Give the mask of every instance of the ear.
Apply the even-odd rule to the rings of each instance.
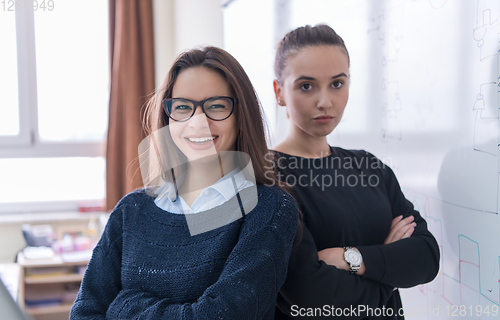
[[[275,79],[273,82],[273,85],[276,99],[277,103],[279,101],[284,104],[284,99],[282,95],[282,90],[280,85],[278,81],[278,80]]]

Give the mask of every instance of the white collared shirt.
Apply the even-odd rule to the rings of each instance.
[[[157,197],[154,202],[160,208],[171,213],[182,214],[192,214],[208,210],[221,205],[236,195],[237,192],[254,185],[254,183],[246,179],[244,173],[238,169],[235,169],[210,186],[204,189],[198,197],[197,197],[190,208],[189,206],[181,196],[177,196],[176,200],[172,200],[168,197],[164,196]]]

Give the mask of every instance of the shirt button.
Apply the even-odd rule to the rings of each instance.
[[[208,196],[210,192],[208,191],[210,190],[206,190],[203,192],[203,196]]]

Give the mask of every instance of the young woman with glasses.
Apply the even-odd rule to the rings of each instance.
[[[293,198],[281,188],[266,186],[275,179],[274,175],[264,171],[267,150],[260,106],[249,79],[237,61],[224,50],[213,47],[187,51],[177,58],[162,85],[148,104],[146,123],[150,136],[140,146],[141,171],[146,187],[126,195],[113,210],[100,241],[95,249],[71,312],[72,319],[274,319],[276,296],[285,279],[289,256],[298,222],[298,209]]]
[[[428,230],[425,221],[404,196],[392,170],[371,154],[363,150],[350,150],[329,146],[326,136],[333,131],[341,119],[348,100],[350,75],[348,52],[342,39],[327,25],[300,27],[288,33],[279,43],[276,55],[274,88],[278,105],[286,108],[290,129],[284,141],[275,147],[274,159],[282,180],[292,185],[293,193],[303,214],[302,242],[292,251],[287,279],[280,292],[277,304],[277,319],[300,318],[304,316],[311,319],[332,317],[362,319],[370,318],[401,319],[402,304],[398,288],[411,287],[431,281],[439,271],[439,250],[436,240]]]

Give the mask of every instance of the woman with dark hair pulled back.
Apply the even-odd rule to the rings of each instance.
[[[327,137],[340,122],[349,97],[350,65],[349,54],[342,38],[329,26],[321,24],[298,28],[288,33],[279,43],[276,55],[274,89],[278,105],[285,108],[290,126],[286,138],[275,147],[274,156],[275,165],[279,170],[278,178],[293,187],[293,193],[303,214],[301,242],[292,251],[287,278],[278,295],[276,319],[293,319],[297,318],[318,319],[331,317],[353,319],[403,319],[402,304],[398,288],[406,288],[429,282],[437,275],[439,268],[439,249],[436,240],[428,230],[426,222],[405,197],[392,170],[373,155],[363,150],[349,150],[328,145]]]

